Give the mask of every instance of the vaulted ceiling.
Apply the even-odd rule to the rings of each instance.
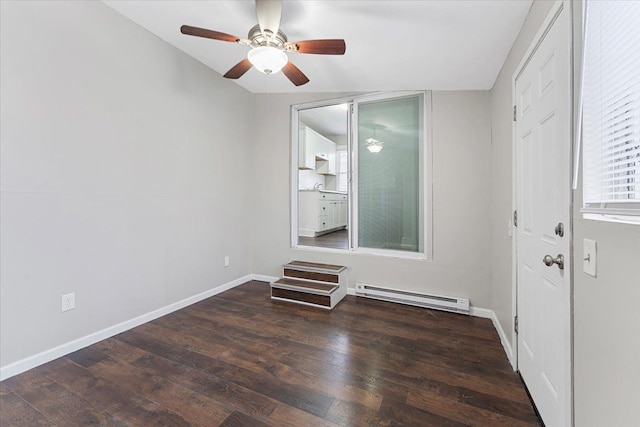
[[[290,41],[329,38],[344,38],[348,47],[344,56],[289,54],[289,59],[309,77],[310,83],[296,88],[280,73],[268,76],[252,68],[236,83],[254,93],[299,92],[361,92],[414,89],[455,90],[486,90],[492,87],[531,5],[532,0],[503,0],[317,1],[284,1],[281,27]],[[249,48],[243,45],[183,35],[179,29],[183,24],[215,30],[246,38],[248,30],[257,23],[254,2],[249,0],[218,1],[120,0],[103,0],[106,4],[169,43],[222,74],[246,56]]]

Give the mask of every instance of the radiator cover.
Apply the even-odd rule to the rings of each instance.
[[[469,315],[470,309],[469,299],[428,294],[424,294],[411,291],[392,289],[360,283],[356,283],[355,292],[357,296],[410,305],[427,308]]]

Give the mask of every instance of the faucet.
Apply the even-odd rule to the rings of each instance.
[[[320,190],[323,186],[323,184],[321,183],[316,183],[313,187],[314,190]]]

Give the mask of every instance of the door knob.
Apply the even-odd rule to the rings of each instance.
[[[564,257],[562,254],[558,254],[556,258],[554,258],[550,255],[546,255],[543,259],[543,263],[547,266],[552,266],[553,264],[557,264],[559,269],[563,270],[564,268]]]

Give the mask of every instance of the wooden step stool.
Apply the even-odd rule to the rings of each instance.
[[[347,295],[347,267],[343,266],[297,261],[293,261],[283,266],[283,278],[271,283],[271,299],[296,303],[331,310]]]

